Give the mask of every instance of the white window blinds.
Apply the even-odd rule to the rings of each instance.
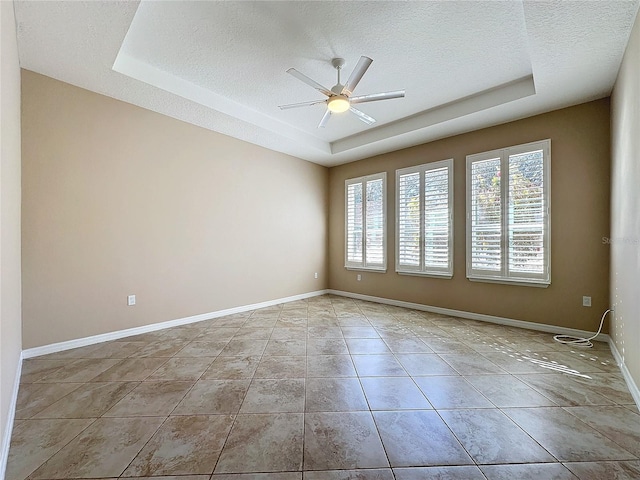
[[[386,269],[386,172],[374,175],[350,179],[345,182],[346,233],[345,246],[345,267],[350,268],[381,270]]]
[[[521,283],[550,284],[550,210],[549,206],[550,190],[550,141],[546,140],[529,144],[473,155],[467,157],[467,275],[470,279]]]
[[[396,175],[397,208],[396,249],[396,272],[403,273],[446,276],[452,276],[453,272],[452,216],[453,208],[453,160],[446,160],[429,164],[397,170]]]

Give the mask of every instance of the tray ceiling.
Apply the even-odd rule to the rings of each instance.
[[[329,166],[351,161],[606,96],[611,91],[638,8],[638,1],[565,2],[495,1],[395,2],[260,2],[152,1],[134,2],[47,2],[15,1],[21,67],[265,147]],[[358,95],[404,89],[407,97],[358,105],[359,109],[378,120],[370,127],[348,112],[333,116],[325,129],[317,126],[326,108],[323,104],[283,111],[277,105],[323,99],[320,93],[284,72],[292,66],[330,89],[336,82],[336,72],[330,64],[333,57],[345,57],[343,83],[362,54],[375,60],[353,94]]]

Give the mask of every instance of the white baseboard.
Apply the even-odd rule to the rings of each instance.
[[[21,354],[16,370],[12,394],[6,421],[5,430],[3,433],[0,455],[0,479],[5,479],[6,470],[12,433],[15,416],[16,407],[21,375],[23,357]]]
[[[624,358],[617,349],[616,345],[612,339],[609,340],[609,345],[613,355],[620,369],[631,394],[638,408],[640,409],[640,390],[638,386],[635,382],[624,361]]]
[[[525,321],[477,313],[462,311],[439,307],[372,296],[336,290],[329,289],[328,293],[335,295],[401,307],[464,318],[498,324],[550,333],[568,335],[580,337],[591,337],[593,332]],[[609,342],[609,336],[601,333],[595,340],[599,341]]]
[[[122,330],[66,341],[23,350],[22,354],[22,358],[30,358],[113,340],[188,324],[248,311],[323,295],[329,292],[326,289],[272,300],[263,302],[195,315],[178,319]]]

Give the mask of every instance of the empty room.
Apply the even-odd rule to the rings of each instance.
[[[640,0],[562,1],[67,1],[1,0],[0,115],[0,479],[321,480],[640,479]]]

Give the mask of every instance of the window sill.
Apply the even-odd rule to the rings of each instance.
[[[510,285],[531,287],[542,288],[546,288],[550,285],[550,281],[537,280],[523,279],[515,279],[497,278],[474,276],[468,276],[467,279],[473,282],[490,283]]]
[[[396,270],[396,273],[400,275],[407,276],[430,277],[435,278],[448,279],[452,279],[453,275],[452,273],[444,272],[440,273],[436,272],[428,272],[406,271]]]
[[[345,266],[345,269],[352,271],[362,271],[378,273],[386,273],[387,270],[386,267],[379,268],[371,267],[363,267]]]

